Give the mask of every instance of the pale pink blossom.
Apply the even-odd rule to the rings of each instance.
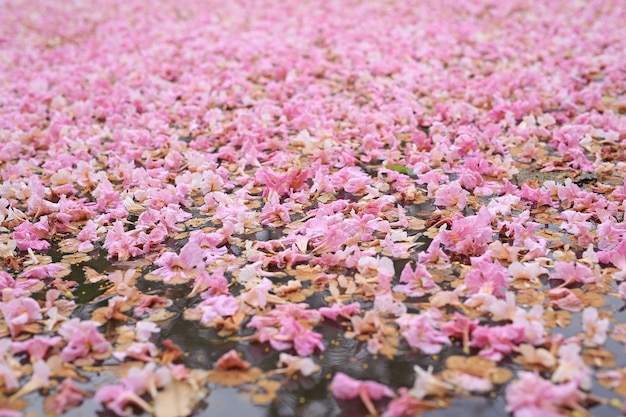
[[[387,397],[394,397],[393,392],[386,386],[374,381],[362,381],[354,379],[347,375],[341,372],[337,372],[331,382],[330,388],[333,394],[336,398],[344,400],[353,399],[359,397],[367,408],[370,413],[376,414],[375,408],[372,402]]]
[[[84,398],[89,393],[77,387],[71,378],[65,378],[61,383],[58,392],[50,397],[46,402],[46,408],[58,414],[61,414],[67,410],[80,404],[81,404]]]
[[[427,354],[435,354],[440,352],[443,346],[451,343],[448,337],[437,328],[439,321],[438,317],[428,313],[424,313],[419,315],[405,315],[397,319],[401,329],[401,333],[410,346]],[[431,310],[428,312],[432,313],[436,310]]]
[[[202,316],[200,320],[202,324],[208,324],[216,318],[219,317],[228,317],[233,315],[238,311],[240,303],[237,299],[230,295],[220,294],[221,295],[210,296],[206,297],[199,305],[195,307],[196,310],[201,312]]]
[[[0,310],[8,327],[12,337],[16,337],[25,330],[26,326],[33,323],[36,320],[41,320],[42,318],[41,309],[37,301],[29,297],[11,299],[9,302],[0,301]]]
[[[589,346],[599,346],[603,345],[607,337],[607,333],[610,323],[608,318],[599,319],[599,315],[598,310],[594,307],[586,307],[582,313],[582,318],[583,330],[585,333],[584,345]]]
[[[435,205],[446,207],[455,207],[459,210],[463,210],[465,208],[469,192],[463,189],[460,185],[459,181],[452,181],[452,182],[439,188],[435,194]]]
[[[386,410],[381,417],[413,417],[420,414],[423,411],[436,407],[434,403],[428,402],[414,396],[412,394],[407,388],[402,387],[398,390],[399,396],[391,401],[388,405]]]
[[[350,319],[351,316],[357,315],[361,313],[361,308],[360,303],[356,302],[350,304],[342,306],[338,304],[334,304],[330,307],[321,307],[318,312],[325,318],[330,320],[337,321],[340,316],[346,319]]]
[[[432,293],[439,289],[439,286],[433,281],[432,276],[428,271],[424,265],[416,262],[414,270],[408,262],[403,269],[400,276],[400,281],[404,285],[396,285],[393,289],[394,291],[406,294],[413,297],[420,297],[426,294]]]
[[[554,273],[549,277],[552,279],[558,279],[564,281],[562,286],[566,286],[573,283],[591,283],[595,282],[596,278],[592,270],[587,267],[586,266],[576,262],[565,262],[557,261],[554,265]]]
[[[31,267],[19,275],[20,278],[25,278],[44,279],[52,277],[57,274],[61,272],[67,271],[68,268],[67,265],[55,263],[52,263],[44,265],[38,265]]]
[[[493,238],[493,232],[491,226],[492,216],[490,212],[483,206],[476,215],[464,217],[459,215],[453,217],[450,230],[444,230],[439,233],[440,238],[446,249],[462,254],[469,255],[482,255]]]
[[[563,416],[562,412],[564,407],[572,409],[583,408],[579,403],[583,400],[584,396],[578,389],[577,385],[574,381],[558,385],[552,383],[548,380],[544,379],[536,373],[526,372],[520,372],[518,380],[514,381],[508,385],[505,394],[507,403],[506,410],[511,413],[516,417],[524,417],[534,415],[539,415],[547,417],[552,417]]]
[[[509,285],[507,271],[497,260],[492,260],[490,251],[489,250],[479,257],[471,257],[471,263],[472,267],[465,276],[464,282],[471,293],[475,293],[483,289],[487,289],[495,295],[499,297],[503,297]]]
[[[290,355],[286,353],[280,353],[278,365],[284,367],[287,373],[293,373],[298,372],[304,376],[309,376],[319,371],[320,367],[310,358],[306,358],[295,356]]]
[[[499,361],[506,355],[517,350],[517,345],[524,339],[524,328],[513,325],[504,325],[491,327],[485,326],[479,326],[472,331],[471,336],[470,346],[480,348],[479,355],[488,359]]]
[[[148,412],[152,412],[152,407],[134,391],[131,388],[120,385],[104,385],[97,390],[94,397],[95,401],[101,402],[110,410],[119,416],[130,416],[133,411],[133,405]]]
[[[176,277],[180,277],[184,279],[190,278],[190,273],[193,273],[195,269],[201,265],[203,260],[203,251],[196,243],[187,243],[181,250],[179,255],[172,252],[165,252],[154,262],[159,268],[152,272],[155,274],[163,277],[164,282],[167,282]]]
[[[33,279],[21,280],[17,281],[10,275],[4,271],[0,270],[0,291],[1,291],[7,288],[11,288],[14,296],[18,298],[20,297],[27,296],[31,294],[30,288],[42,282],[38,279]]]
[[[52,337],[36,335],[32,338],[22,341],[13,342],[12,347],[13,353],[27,352],[31,358],[40,360],[44,359],[49,350],[58,345],[62,338],[57,336]]]
[[[102,336],[98,330],[100,323],[93,321],[82,321],[77,318],[74,318],[62,324],[59,330],[59,334],[67,341],[67,345],[62,349],[61,354],[62,359],[67,362],[71,362],[79,358],[84,358],[92,353],[99,355],[106,353],[111,347],[110,343]]]

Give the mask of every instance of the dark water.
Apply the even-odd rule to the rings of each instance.
[[[415,352],[402,343],[398,354],[391,360],[381,355],[373,355],[368,352],[366,343],[344,337],[344,327],[332,321],[324,321],[313,330],[323,334],[326,351],[312,355],[322,371],[310,377],[300,377],[286,382],[278,393],[278,397],[268,406],[254,405],[247,394],[241,392],[241,388],[226,388],[212,383],[209,394],[198,406],[194,416],[215,417],[245,416],[250,417],[283,417],[292,416],[315,417],[347,417],[368,415],[360,400],[338,401],[329,393],[328,386],[333,375],[340,371],[358,379],[370,379],[388,385],[393,389],[412,386],[415,378],[413,366],[418,365],[425,369],[432,365],[436,373],[441,370],[448,356],[464,354],[459,345],[447,346],[439,355],[431,356]],[[173,301],[173,305],[167,309],[175,315],[159,324],[161,331],[155,343],[159,346],[162,340],[170,339],[186,353],[180,360],[189,368],[211,369],[218,358],[231,349],[241,353],[244,359],[265,372],[275,369],[279,354],[266,344],[221,338],[214,329],[204,327],[197,322],[182,319],[184,310],[196,303],[198,299],[186,299],[191,287],[184,285],[170,286],[140,278],[136,284],[142,293],[159,295]],[[124,268],[124,263],[107,261],[104,251],[99,251],[91,260],[72,266],[71,272],[65,279],[77,282],[77,287],[73,292],[78,306],[72,316],[89,319],[96,308],[107,306],[108,298],[101,296],[107,288],[100,283],[92,284],[85,282],[83,267],[87,266],[101,273]],[[501,385],[486,395],[456,396],[449,407],[424,413],[428,417],[476,416],[487,417],[506,416],[504,394],[505,386]],[[80,406],[66,412],[66,416],[93,416],[107,417],[115,415],[88,397]],[[117,382],[117,378],[108,372],[86,374],[90,381],[78,386],[92,392],[100,386]],[[607,308],[612,312],[614,323],[626,323],[626,307],[623,301],[609,296]],[[241,238],[262,241],[281,239],[284,230],[269,228]],[[617,368],[626,366],[623,344],[608,337],[605,348],[616,355]],[[35,392],[24,397],[29,403],[28,411],[41,415],[45,393]],[[569,327],[552,329],[566,337],[574,336],[581,331],[580,313],[574,315]],[[589,410],[593,416],[610,417],[622,415],[614,408],[607,405],[596,405]],[[433,210],[432,204],[427,203],[407,207],[407,215],[420,217]],[[605,389],[594,380],[593,394],[606,398],[617,397],[612,391]],[[313,309],[326,304],[320,292],[311,295],[306,301]],[[400,272],[409,259],[395,260],[396,282]],[[521,367],[510,361],[498,365],[510,369],[515,373]],[[238,336],[249,336],[253,331],[245,328],[245,320]],[[431,239],[421,236],[422,249],[428,246]],[[61,255],[53,249],[51,255],[54,261],[60,261]],[[230,251],[238,256],[240,249],[234,245]],[[376,403],[384,410],[387,400]],[[179,248],[185,243],[173,242],[174,247]],[[372,304],[365,302],[362,307],[367,308]],[[144,268],[144,273],[154,268]],[[546,281],[545,290],[551,286]],[[418,256],[415,251],[410,258]]]

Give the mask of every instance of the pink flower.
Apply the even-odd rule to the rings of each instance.
[[[378,400],[384,397],[394,397],[393,392],[386,386],[374,381],[360,381],[352,378],[341,372],[337,372],[331,382],[330,388],[336,398],[344,400],[353,399],[359,397],[372,415],[378,414],[371,400]]]
[[[25,250],[30,249],[40,251],[44,251],[50,248],[50,243],[43,239],[50,239],[50,228],[47,217],[43,216],[38,223],[33,224],[27,221],[21,224],[15,228],[13,236],[17,244],[17,248],[20,250]]]
[[[457,215],[453,218],[450,231],[444,230],[439,233],[440,238],[446,249],[453,251],[460,254],[471,255],[480,255],[484,253],[488,244],[492,242],[493,232],[491,227],[492,215],[484,205],[479,211],[477,215],[465,217]]]
[[[318,312],[325,318],[332,320],[337,321],[339,316],[349,319],[354,315],[360,314],[360,309],[361,307],[359,302],[355,302],[344,306],[340,306],[339,304],[334,304],[330,307],[321,307]]]
[[[268,278],[263,278],[260,283],[254,286],[246,293],[241,296],[242,300],[253,307],[256,307],[262,310],[264,310],[267,304],[268,295],[272,287],[272,283]]]
[[[151,406],[130,388],[122,385],[104,385],[98,389],[94,397],[95,401],[104,403],[107,408],[119,416],[130,416],[133,412],[132,406],[135,406],[148,412],[152,412]]]
[[[399,397],[394,399],[388,404],[387,409],[382,415],[381,417],[414,417],[420,415],[424,411],[436,408],[436,404],[414,397],[407,388],[401,387],[399,390]]]
[[[77,234],[77,239],[81,242],[78,247],[77,250],[81,252],[89,252],[95,249],[94,248],[93,242],[99,239],[98,238],[97,230],[98,226],[94,221],[90,219],[81,231]]]
[[[465,276],[464,282],[471,294],[479,292],[482,289],[487,289],[495,295],[500,297],[504,296],[505,292],[509,285],[507,274],[507,269],[502,266],[497,260],[492,260],[491,255],[491,251],[487,250],[481,257],[471,257],[472,270],[471,268]]]
[[[314,332],[310,330],[306,330],[298,332],[293,341],[293,345],[295,350],[299,356],[307,356],[312,355],[316,348],[320,351],[324,351],[325,347],[323,343],[323,335],[319,333]],[[280,332],[277,336],[277,338],[280,337]]]
[[[58,392],[50,397],[46,401],[46,409],[54,412],[57,414],[61,414],[67,410],[80,404],[88,393],[86,391],[82,390],[76,386],[71,378],[65,378],[60,385]]]
[[[197,245],[201,248],[203,257],[209,262],[227,253],[227,247],[222,247],[218,248],[219,245],[223,243],[225,239],[223,234],[215,232],[209,233],[205,233],[200,230],[196,230],[191,232],[188,244],[193,244]]]
[[[357,266],[360,273],[365,274],[371,271],[375,272],[382,280],[389,280],[395,274],[395,270],[391,259],[386,257],[376,257],[364,256],[359,259]]]
[[[543,315],[544,313],[544,309],[542,305],[534,305],[528,312],[521,308],[516,309],[513,319],[513,325],[523,329],[524,334],[523,337],[523,342],[529,343],[536,346],[545,343],[547,334],[544,325]]]
[[[584,306],[583,301],[570,290],[566,288],[561,287],[555,288],[548,291],[548,296],[550,297],[552,305],[564,310],[572,311],[577,312],[582,310]]]
[[[197,276],[194,280],[194,285],[190,294],[186,297],[189,298],[208,290],[211,295],[218,294],[228,294],[228,281],[224,276],[224,272],[223,268],[220,268],[210,274],[204,270],[200,270]]]
[[[435,205],[449,208],[451,207],[455,207],[459,210],[463,210],[465,208],[469,192],[463,189],[458,180],[440,187],[435,194]]]
[[[98,328],[100,323],[93,321],[81,321],[76,317],[62,324],[59,330],[59,334],[68,342],[61,352],[61,358],[67,362],[71,362],[79,358],[84,358],[91,354],[102,355],[107,353],[111,348],[109,342],[99,333]]]
[[[557,261],[554,265],[555,272],[549,277],[552,279],[559,279],[565,281],[560,286],[566,286],[575,282],[588,284],[589,283],[594,283],[596,279],[594,274],[588,267],[576,262],[565,262]]]
[[[121,362],[128,358],[140,360],[146,362],[150,362],[158,355],[159,351],[155,345],[151,342],[134,342],[129,346],[125,347],[124,351],[119,351],[113,352],[112,356]]]
[[[0,270],[0,291],[10,287],[13,291],[13,295],[18,298],[20,297],[27,296],[31,294],[30,288],[41,283],[41,281],[37,279],[30,279],[22,281],[17,281],[12,278],[9,274],[4,271]]]
[[[432,309],[427,312],[419,315],[407,315],[400,317],[397,321],[400,326],[401,333],[411,347],[418,349],[427,354],[435,354],[440,352],[443,346],[451,343],[448,337],[443,333],[434,327],[439,323],[441,314],[438,310]]]
[[[511,292],[505,292],[505,299],[493,299],[487,303],[486,308],[488,312],[492,314],[492,319],[495,321],[512,320],[517,310],[515,299],[515,295]]]
[[[154,322],[148,321],[138,321],[135,326],[135,339],[140,342],[144,342],[149,341],[153,334],[158,334],[162,330]]]
[[[181,250],[179,255],[172,252],[166,252],[161,255],[162,256],[153,263],[161,267],[152,272],[155,274],[164,277],[164,282],[171,281],[174,277],[189,278],[189,274],[202,264],[203,258],[203,251],[197,244],[188,242]]]
[[[7,302],[0,302],[0,310],[8,327],[12,337],[16,337],[25,330],[27,326],[36,320],[41,320],[42,316],[40,307],[36,300],[29,297],[25,297],[21,298],[13,299]]]
[[[319,371],[320,367],[310,358],[306,358],[295,356],[290,355],[286,353],[280,353],[278,365],[286,367],[285,370],[288,374],[299,372],[304,376],[309,376]]]
[[[517,262],[512,262],[507,269],[512,282],[518,281],[520,285],[524,283],[528,286],[534,286],[541,285],[540,276],[548,273],[547,269],[542,267],[538,262],[527,262],[523,263]]]
[[[122,385],[131,389],[135,392],[139,394],[146,392],[154,398],[157,394],[158,389],[167,385],[171,380],[171,372],[169,367],[159,367],[153,362],[149,362],[141,367],[133,366],[121,380]]]
[[[294,347],[299,356],[308,356],[313,353],[316,348],[322,352],[325,348],[322,335],[305,328],[302,323],[308,323],[312,325],[318,323],[322,316],[316,310],[305,310],[307,304],[297,304],[292,305],[278,306],[268,314],[263,316],[258,315],[253,317],[247,327],[257,328],[257,337],[260,342],[269,342],[272,347],[277,350],[285,350]]]
[[[135,257],[142,253],[141,249],[137,247],[137,240],[129,233],[125,232],[122,221],[118,220],[113,224],[113,229],[108,231],[104,241],[103,247],[108,250],[108,258],[115,256],[120,260],[126,260],[130,257]]]
[[[439,289],[433,280],[431,275],[423,264],[419,263],[415,263],[415,269],[411,268],[410,263],[407,263],[403,269],[400,276],[400,281],[406,285],[396,285],[393,289],[394,291],[406,294],[412,297],[421,297],[428,293],[431,293]]]
[[[456,337],[461,339],[466,353],[469,353],[469,345],[470,335],[474,329],[478,326],[479,320],[477,319],[471,320],[456,311],[453,320],[450,320],[441,325],[441,329],[444,334],[450,337]]]
[[[585,333],[585,338],[584,342],[585,346],[591,346],[591,347],[603,345],[607,337],[607,333],[610,323],[608,318],[599,319],[598,310],[594,307],[588,307],[583,310],[582,315],[583,330]]]
[[[558,352],[558,366],[552,374],[551,381],[555,383],[574,381],[583,389],[588,390],[592,389],[592,382],[590,377],[593,372],[590,367],[586,365],[584,360],[581,355],[581,347],[575,343],[569,343],[560,346]]]
[[[68,269],[67,265],[56,263],[49,263],[51,264],[33,266],[20,274],[19,277],[22,278],[29,278],[44,279],[52,277],[60,272],[67,271]]]
[[[512,413],[516,417],[538,416],[553,417],[558,417],[563,415],[563,408],[576,409],[584,410],[579,403],[584,399],[584,395],[579,391],[574,381],[565,384],[555,385],[549,381],[542,378],[536,373],[526,372],[520,372],[518,380],[513,382],[507,386],[505,395],[507,404],[506,408],[507,412]]]
[[[447,381],[459,388],[465,391],[472,392],[479,392],[483,393],[489,391],[493,389],[493,383],[486,377],[481,377],[469,374],[464,372],[458,371],[453,371]]]
[[[13,342],[12,347],[13,353],[27,352],[31,358],[42,360],[44,359],[48,351],[62,340],[61,337],[55,336],[56,337],[41,336],[37,335],[30,339]]]
[[[373,308],[382,316],[391,315],[396,317],[404,315],[407,311],[406,305],[401,301],[396,299],[391,292],[386,292],[384,293],[379,293],[375,295],[374,304]]]
[[[250,363],[242,359],[235,349],[231,349],[220,357],[216,362],[215,368],[221,370],[246,370],[251,367]]]
[[[1,409],[0,410],[0,417],[22,417],[25,415],[20,411],[15,410],[11,409],[7,409],[3,408]]]
[[[517,345],[524,339],[524,329],[513,325],[505,325],[492,327],[480,326],[474,329],[471,334],[470,347],[482,348],[478,355],[496,361],[500,361],[506,355],[517,350]]]
[[[221,294],[220,295],[210,296],[206,297],[204,301],[199,304],[195,309],[198,310],[202,313],[201,323],[205,324],[209,323],[219,316],[224,317],[228,317],[233,315],[239,310],[239,301],[231,295]]]

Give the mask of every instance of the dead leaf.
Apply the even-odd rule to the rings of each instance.
[[[544,294],[534,289],[528,289],[519,292],[516,296],[516,300],[517,304],[526,306],[531,307],[535,305],[542,304],[545,298]]]
[[[252,401],[259,405],[266,405],[270,403],[275,399],[277,395],[277,391],[281,388],[282,384],[280,382],[272,380],[265,379],[260,381],[256,385],[256,392],[252,396]]]
[[[615,354],[603,349],[584,349],[582,353],[582,358],[586,364],[595,367],[616,367]]]
[[[560,310],[546,309],[542,317],[547,327],[551,328],[557,326],[563,328],[567,327],[571,324],[572,314],[570,311]]]
[[[254,367],[247,370],[220,370],[218,369],[207,372],[207,381],[219,384],[226,387],[233,387],[254,382],[260,378],[263,374],[262,370]]]
[[[92,257],[84,253],[75,253],[71,254],[65,255],[61,258],[61,261],[65,262],[72,265],[78,264],[83,262],[87,262],[92,259]]]
[[[28,401],[21,399],[9,399],[8,397],[0,396],[0,410],[3,409],[18,411],[24,410],[28,405]]]
[[[603,306],[606,302],[605,297],[599,293],[586,291],[580,288],[575,288],[571,290],[583,303],[585,307],[591,306],[596,308]]]
[[[557,364],[557,360],[551,352],[543,348],[537,348],[529,344],[521,344],[519,347],[519,352],[521,355],[514,359],[515,362],[530,366],[537,366],[546,369],[553,369]]]
[[[96,270],[87,266],[83,266],[83,269],[85,273],[86,281],[88,283],[96,283],[106,279],[106,275],[98,273]]]
[[[506,382],[512,378],[513,374],[510,370],[503,368],[496,367],[496,362],[479,356],[466,357],[455,355],[447,358],[446,361],[446,365],[449,370],[457,371],[481,378],[488,378],[492,383],[501,384]]]
[[[164,389],[159,391],[154,399],[154,411],[156,417],[186,417],[192,414],[199,400],[200,395],[200,391],[196,389],[189,384],[183,381],[172,380]],[[201,397],[205,397],[205,393],[202,393]]]
[[[146,321],[156,322],[163,321],[170,319],[176,315],[175,313],[162,309],[152,314],[143,320]]]

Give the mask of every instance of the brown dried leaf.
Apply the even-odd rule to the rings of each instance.
[[[219,384],[223,386],[230,387],[240,386],[241,385],[254,382],[260,378],[264,373],[258,368],[253,367],[247,370],[220,370],[218,369],[207,372],[207,381]]]
[[[93,258],[91,256],[84,253],[74,253],[72,254],[64,255],[61,259],[62,261],[73,265],[78,264],[83,262],[87,262]]]
[[[156,417],[186,417],[192,414],[200,398],[204,396],[198,389],[183,381],[172,380],[163,390],[158,392],[154,400],[154,411]]]
[[[270,403],[275,399],[277,395],[277,391],[281,388],[282,384],[277,381],[264,379],[260,381],[256,384],[257,388],[256,392],[252,396],[252,400],[255,404],[262,405],[266,405]],[[261,391],[260,393],[259,388]]]
[[[88,283],[96,283],[106,279],[106,275],[98,273],[96,270],[87,266],[83,266],[83,269],[85,273],[86,281]]]
[[[527,365],[528,366],[538,366],[547,369],[553,369],[557,364],[557,360],[551,352],[543,348],[536,348],[529,344],[521,344],[519,348],[520,357],[515,358],[515,362]]]
[[[21,411],[25,409],[28,405],[28,401],[21,399],[10,399],[4,396],[0,396],[0,410],[4,409],[8,410]]]
[[[68,377],[73,379],[82,381],[86,381],[86,378],[77,373],[73,365],[62,360],[60,355],[54,355],[47,360],[47,364],[50,369],[51,377],[62,378]]]
[[[516,295],[516,301],[518,305],[527,306],[531,307],[535,305],[542,304],[545,298],[544,294],[534,289],[528,289],[521,291]]]
[[[558,310],[546,309],[543,315],[543,319],[547,327],[551,328],[557,326],[564,328],[569,326],[571,322],[572,314],[571,312],[563,310]]]
[[[408,225],[408,229],[417,230],[423,230],[426,228],[425,223],[426,223],[424,220],[414,217],[407,216]]]
[[[446,363],[447,368],[451,370],[456,370],[476,376],[480,377],[484,377],[489,370],[496,367],[496,363],[491,360],[477,356],[466,357],[455,355],[447,358]]]
[[[447,368],[452,371],[457,371],[481,378],[488,378],[491,382],[499,384],[505,383],[512,378],[513,374],[510,370],[503,368],[498,368],[495,362],[491,360],[477,356],[466,357],[455,355],[447,358],[446,363]]]
[[[606,304],[606,300],[604,296],[598,293],[586,291],[580,288],[575,288],[571,290],[583,303],[586,307],[590,306],[595,307],[600,307]]]
[[[582,353],[582,357],[585,363],[591,366],[598,367],[616,367],[615,354],[603,349],[584,349]]]
[[[142,320],[146,321],[157,322],[164,321],[170,319],[176,315],[175,313],[163,309],[158,311],[144,319]]]

